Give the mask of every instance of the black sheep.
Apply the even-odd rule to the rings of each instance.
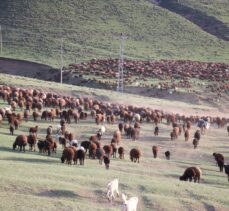
[[[228,177],[228,182],[229,180],[229,165],[224,165],[225,173],[226,173]]]
[[[76,151],[75,159],[76,157],[75,161],[77,165],[77,163],[78,159],[80,163],[80,165],[84,165],[85,155],[85,151],[82,149],[80,149]]]
[[[166,151],[165,154],[166,159],[169,160],[170,160],[170,151]]]
[[[103,156],[104,163],[107,170],[109,169],[110,161],[109,157],[105,156]]]

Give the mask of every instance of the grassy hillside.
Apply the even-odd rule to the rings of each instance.
[[[119,42],[118,37],[122,31],[128,38],[125,43],[125,55],[130,58],[141,59],[162,59],[160,58],[189,59],[207,61],[219,61],[228,62],[229,44],[203,31],[197,26],[178,15],[170,12],[145,0],[138,1],[136,0],[115,0],[69,1],[65,0],[60,2],[55,0],[34,1],[16,0],[7,0],[0,3],[0,23],[3,29],[3,56],[36,61],[46,63],[55,66],[59,65],[60,61],[60,38],[64,37],[64,60],[65,64],[77,61],[87,60],[96,57],[117,57],[119,50]]]
[[[206,210],[225,211],[229,209],[229,192],[226,174],[219,172],[212,155],[213,151],[225,154],[226,162],[229,162],[228,139],[226,129],[210,128],[206,135],[201,137],[198,149],[194,150],[191,141],[185,143],[183,135],[176,141],[170,141],[168,136],[172,128],[164,123],[159,125],[160,133],[158,137],[153,136],[153,124],[144,122],[141,126],[140,140],[134,142],[122,137],[121,145],[125,147],[125,160],[111,158],[110,170],[105,170],[104,165],[99,165],[98,160],[91,160],[87,158],[84,166],[70,166],[59,163],[62,150],[58,144],[58,152],[50,157],[34,152],[28,152],[28,146],[25,153],[12,150],[12,144],[18,134],[28,134],[29,127],[39,124],[38,138],[43,139],[46,134],[46,128],[51,124],[55,130],[59,118],[52,123],[39,120],[35,124],[31,118],[27,123],[23,121],[13,137],[9,135],[9,125],[4,121],[0,128],[0,195],[1,199],[0,210],[52,210],[107,210],[119,211],[122,202],[119,197],[111,205],[106,198],[106,184],[114,178],[119,178],[120,184],[120,192],[126,193],[130,196],[139,196],[138,211],[197,210]],[[76,138],[80,141],[87,140],[89,136],[95,133],[98,127],[90,116],[87,120],[81,121],[77,124],[73,123],[67,126],[67,130],[76,134]],[[178,181],[186,167],[199,165],[204,172],[200,184]],[[10,81],[16,85],[40,87],[41,81],[19,78],[8,77],[1,75],[0,79],[6,83]],[[129,150],[134,147],[140,147],[143,153],[139,164],[129,162]],[[114,132],[117,128],[117,124],[111,125],[106,124],[107,130],[101,141],[103,145],[109,143]],[[154,159],[151,152],[152,145],[160,145],[159,158]],[[80,95],[87,91],[92,91],[92,89],[73,87],[74,93]],[[68,94],[69,86],[64,85],[56,90],[60,94]],[[171,150],[171,161],[165,160],[164,155],[165,150]],[[46,83],[42,89],[57,87],[55,83]],[[191,130],[191,138],[197,127],[193,126]],[[7,105],[0,99],[0,108]],[[125,95],[121,97],[129,99],[130,95]],[[146,98],[141,100],[145,102]]]

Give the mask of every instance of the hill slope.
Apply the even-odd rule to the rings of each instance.
[[[3,29],[3,56],[8,57],[31,60],[46,63],[55,66],[59,65],[60,43],[60,38],[64,36],[64,57],[65,65],[76,60],[86,60],[96,57],[117,57],[119,50],[119,42],[118,37],[122,31],[128,38],[125,44],[125,54],[130,58],[144,59],[149,58],[189,59],[207,61],[219,61],[228,62],[229,44],[205,32],[194,24],[182,17],[145,0],[128,0],[124,1],[118,0],[113,1],[109,0],[75,1],[63,1],[59,2],[54,0],[49,1],[47,0],[40,2],[36,1],[14,0],[7,0],[0,3],[0,23]]]

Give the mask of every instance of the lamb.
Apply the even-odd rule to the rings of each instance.
[[[157,146],[153,146],[152,149],[152,153],[153,151],[154,158],[157,158],[158,150],[159,150]]]
[[[118,150],[119,157],[120,159],[124,159],[124,148],[123,147],[119,147]]]
[[[29,146],[30,146],[30,147],[31,152],[34,148],[34,153],[36,151],[35,147],[36,145],[37,139],[35,135],[29,135],[27,138]]]
[[[199,143],[199,141],[196,137],[195,139],[194,137],[193,142],[194,149],[196,149]]]
[[[141,155],[141,151],[139,149],[135,148],[133,148],[132,150],[131,148],[130,154],[130,158],[132,162],[134,162],[138,161],[139,164],[139,160]]]
[[[25,153],[25,147],[27,144],[27,136],[23,135],[18,135],[20,136],[17,136],[14,143],[13,144],[13,150],[15,150],[18,145],[20,149],[20,151],[22,151],[22,148]]]
[[[61,161],[63,164],[65,161],[66,160],[68,165],[71,165],[74,158],[75,153],[73,149],[70,147],[68,147],[64,149],[62,154]]]
[[[157,125],[154,130],[154,135],[157,136],[159,135],[159,127]]]
[[[118,198],[120,194],[119,193],[118,189],[119,181],[118,179],[116,179],[112,180],[112,181],[108,183],[107,188],[107,197],[109,201],[111,201],[115,199],[115,194],[117,194]]]
[[[192,179],[194,179],[194,182],[198,181],[198,184],[202,174],[202,172],[200,168],[198,167],[190,167],[186,169],[184,173],[180,178],[180,180],[187,181],[188,179],[191,183]]]
[[[169,160],[170,160],[170,151],[166,151],[165,154],[166,159]]]
[[[187,130],[189,129],[185,130],[184,136],[185,138],[186,143],[189,139],[190,134],[189,136],[189,130]]]
[[[127,197],[126,195],[122,193],[122,196],[123,204],[121,208],[121,211],[137,211],[138,197],[132,197],[128,200],[127,201]]]

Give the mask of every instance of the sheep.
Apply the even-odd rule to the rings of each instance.
[[[122,193],[122,196],[123,204],[121,208],[121,211],[137,211],[138,197],[132,197],[128,200],[127,201],[127,197],[126,195]]]
[[[229,165],[224,165],[225,173],[226,173],[228,177],[228,182],[229,180]]]
[[[30,148],[31,152],[33,148],[35,153],[36,150],[35,148],[37,140],[37,139],[35,135],[29,135],[27,138],[29,146],[30,146]]]
[[[17,136],[14,143],[13,144],[13,150],[15,150],[18,145],[20,149],[20,151],[22,151],[22,148],[25,153],[25,147],[27,144],[27,136],[23,135],[18,135],[20,136]]]
[[[228,137],[229,135],[229,124],[227,127]]]
[[[224,156],[222,154],[218,153],[213,153],[213,157],[214,156],[218,166],[219,166],[220,172],[223,172],[224,160]]]
[[[140,130],[137,128],[131,130],[131,134],[130,135],[133,141],[136,141],[139,137]]]
[[[10,124],[10,128],[9,128],[11,136],[12,135],[14,134],[14,126],[13,128],[12,124]]]
[[[124,128],[123,123],[119,123],[118,127],[121,134],[123,131],[123,126]]]
[[[134,127],[135,128],[136,128],[140,129],[141,127],[139,122],[135,122]]]
[[[29,129],[29,133],[32,134],[36,134],[37,136],[38,126],[34,126],[36,127],[32,127]]]
[[[200,138],[200,130],[197,130],[194,135],[194,138],[198,140],[199,142]]]
[[[101,148],[97,148],[96,151],[95,155],[98,160],[99,158],[99,164],[102,164],[103,158],[103,157],[105,154],[104,150]]]
[[[153,146],[152,149],[152,153],[153,151],[154,158],[157,158],[158,150],[159,150],[157,146]]]
[[[46,131],[47,135],[52,135],[53,129],[52,131],[52,126],[49,126]]]
[[[117,140],[117,144],[119,144],[121,140],[121,132],[118,130],[116,130],[113,135],[113,138]]]
[[[88,151],[91,143],[90,141],[82,141],[80,145],[80,146],[84,147],[85,151],[85,153],[87,153],[87,149]]]
[[[135,114],[134,117],[135,122],[140,122],[141,121],[141,117],[140,114]]]
[[[108,183],[107,188],[107,197],[109,201],[111,201],[115,199],[115,194],[117,194],[118,198],[120,194],[119,193],[118,189],[119,181],[118,179],[116,179],[112,180],[112,181]]]
[[[37,144],[39,151],[39,153],[45,152],[45,141],[39,140]]]
[[[199,143],[199,140],[195,138],[194,138],[192,142],[194,149],[196,149]]]
[[[64,149],[62,154],[61,161],[63,163],[64,163],[66,159],[68,165],[71,165],[74,158],[75,152],[74,154],[74,150],[70,147],[68,147]]]
[[[89,149],[89,158],[95,159],[95,157],[97,146],[95,143],[91,143]]]
[[[51,149],[52,151],[52,152],[56,153],[57,144],[56,144],[55,140],[51,137],[47,137],[44,143],[45,147],[44,145],[45,152],[46,150],[48,152],[48,156],[52,155],[51,154]]]
[[[157,136],[159,135],[159,127],[157,125],[154,130],[154,135]]]
[[[81,149],[77,149],[74,160],[77,165],[77,162],[79,159],[80,165],[84,165],[85,156],[85,152],[84,149],[80,148]]]
[[[110,161],[109,157],[108,157],[104,155],[103,158],[104,163],[107,170],[109,169]]]
[[[190,134],[189,136],[189,130],[187,130],[189,129],[185,130],[184,137],[185,137],[185,141],[186,143],[189,139]]]
[[[109,157],[110,157],[111,154],[112,156],[113,150],[113,149],[111,145],[104,145],[103,148],[104,151],[108,158]]]
[[[118,150],[119,157],[120,159],[124,159],[124,148],[123,147],[119,147]]]
[[[116,158],[117,148],[116,143],[112,143],[111,145],[112,149],[112,154],[113,158]]]
[[[141,151],[139,149],[135,148],[133,148],[132,150],[131,148],[130,154],[130,158],[132,162],[134,162],[138,161],[139,164],[139,160],[141,156]]]
[[[59,139],[59,144],[63,145],[62,146],[62,148],[65,148],[67,143],[67,142],[66,138],[60,136]]]
[[[35,122],[36,121],[37,121],[38,116],[39,118],[39,113],[34,111],[32,115]]]
[[[195,183],[197,180],[198,182],[199,183],[202,173],[200,168],[198,167],[190,167],[186,169],[184,173],[180,178],[180,180],[186,181],[189,180],[191,182],[193,178]]]
[[[170,151],[166,151],[165,154],[166,159],[169,160],[170,160]]]

